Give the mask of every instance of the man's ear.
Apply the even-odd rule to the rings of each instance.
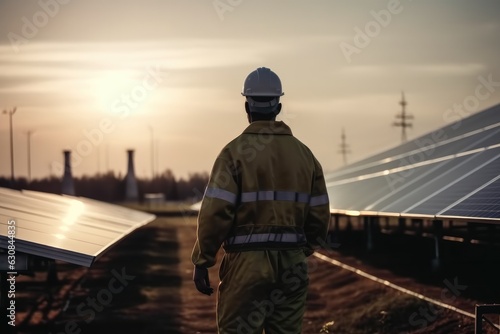
[[[248,102],[245,102],[245,110],[247,114],[247,119],[250,125],[252,122],[252,120],[250,111]]]
[[[282,108],[282,104],[280,103],[279,103],[276,109],[275,114],[276,115],[278,115],[280,112]]]

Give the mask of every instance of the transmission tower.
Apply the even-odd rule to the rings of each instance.
[[[349,146],[346,142],[346,137],[344,128],[342,128],[341,138],[341,142],[339,152],[341,155],[342,153],[344,165],[348,164],[347,163],[347,154],[351,152],[349,148]]]
[[[414,119],[412,115],[406,113],[406,107],[407,103],[405,99],[404,92],[402,92],[402,99],[399,103],[402,107],[401,114],[396,115],[397,121],[393,122],[393,126],[401,127],[402,129],[402,142],[406,142],[407,138],[406,133],[406,128],[411,128],[413,124],[409,121]]]

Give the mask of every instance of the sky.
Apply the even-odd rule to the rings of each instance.
[[[366,1],[298,0],[283,1],[257,0],[108,0],[49,0],[27,1],[1,0],[0,5],[0,110],[8,113],[0,115],[0,175],[10,176],[9,112],[17,108],[13,115],[14,173],[16,177],[28,177],[28,156],[31,161],[31,179],[62,175],[63,150],[72,150],[73,175],[80,176],[112,171],[125,175],[127,165],[126,149],[134,149],[136,175],[147,178],[169,169],[179,178],[198,172],[209,172],[216,156],[224,145],[242,132],[247,125],[241,88],[245,77],[257,67],[269,67],[280,76],[285,94],[282,98],[283,109],[278,118],[290,126],[294,135],[311,149],[327,172],[344,166],[343,156],[339,153],[343,129],[350,149],[346,162],[354,162],[401,143],[401,129],[392,125],[401,109],[399,104],[403,90],[407,102],[406,111],[414,117],[406,134],[410,140],[458,119],[500,103],[500,3],[496,0],[413,0]]]

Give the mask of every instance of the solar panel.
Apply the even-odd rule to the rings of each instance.
[[[15,238],[16,252],[24,253],[67,262],[89,267],[107,248],[137,228],[155,219],[154,215],[123,207],[80,197],[66,196],[30,191],[17,191],[0,187],[0,248],[8,248],[7,226],[9,220],[15,220]]]
[[[378,177],[356,182],[354,187],[352,183],[346,184],[341,184],[328,189],[330,204],[332,208],[344,210],[355,210],[360,211],[365,209],[368,204],[372,203],[383,195],[387,190],[387,181],[382,177]],[[370,192],[366,193],[366,189],[370,189]]]
[[[344,180],[350,177],[356,177],[360,175],[365,175],[385,170],[389,170],[404,166],[408,166],[425,161],[434,160],[446,157],[462,152],[474,151],[473,150],[498,144],[500,133],[500,122],[493,126],[472,131],[462,135],[436,142],[426,137],[412,141],[408,151],[394,155],[389,155],[379,160],[360,163],[333,173],[327,176],[327,181]]]
[[[416,212],[428,214],[437,214],[444,209],[497,176],[500,170],[500,147],[495,150],[491,150],[479,153],[473,156],[448,175],[435,180],[424,189],[427,193],[427,197],[405,209],[404,212]]]
[[[500,104],[429,133],[421,137],[342,168],[326,176],[331,208],[335,211],[352,210],[382,214],[397,214],[411,216],[458,216],[466,218],[483,218],[500,219],[500,194],[497,190],[498,176],[500,169]]]
[[[438,216],[443,217],[449,216],[450,217],[470,216],[484,218],[491,218],[500,219],[500,210],[497,209],[500,207],[500,175],[498,175],[495,178],[486,183],[484,187],[480,187],[477,191],[474,191],[468,196],[452,206],[438,213]],[[496,173],[498,174],[498,168]]]

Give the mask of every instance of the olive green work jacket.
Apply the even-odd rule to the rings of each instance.
[[[308,255],[322,244],[326,237],[330,218],[329,201],[323,173],[321,166],[309,148],[292,135],[290,128],[285,123],[278,121],[254,121],[240,135],[225,146],[216,158],[202,202],[198,217],[197,239],[192,252],[192,260],[195,265],[202,267],[210,267],[215,264],[217,253],[222,244],[227,252],[272,249],[292,249],[303,247]]]

